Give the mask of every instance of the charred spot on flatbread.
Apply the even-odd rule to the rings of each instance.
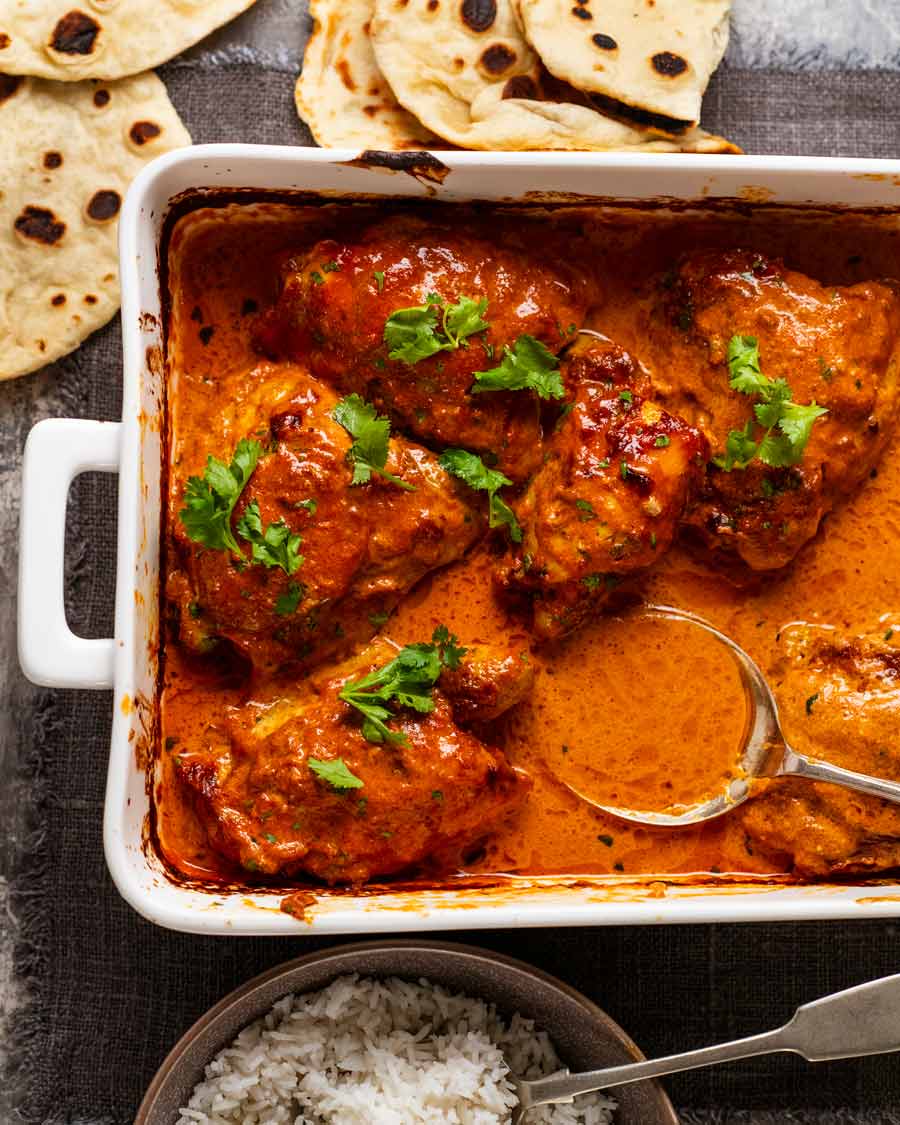
[[[101,30],[100,26],[92,17],[81,11],[74,9],[59,19],[55,27],[50,42],[50,47],[57,52],[70,55],[89,55],[93,53],[97,37]]]
[[[439,0],[428,0],[427,5],[428,10],[432,12],[436,11],[439,7]]]
[[[4,32],[0,32],[0,50],[5,49],[9,47],[12,41],[9,35]]]
[[[66,227],[65,223],[58,219],[52,210],[28,204],[14,222],[14,228],[18,234],[25,238],[48,245],[53,245],[59,242],[65,233]]]
[[[534,80],[528,75],[516,75],[507,80],[502,91],[502,99],[517,98],[517,99],[536,100],[540,99],[540,92]]]
[[[121,206],[121,196],[116,190],[102,189],[95,192],[89,201],[86,210],[89,218],[96,222],[108,222],[118,214]]]
[[[497,9],[496,0],[462,0],[461,9],[461,16],[464,23],[470,30],[477,32],[483,32],[489,29],[495,22],[497,15]]]
[[[93,103],[98,108],[104,108],[110,101],[111,97],[109,92],[106,88],[102,88],[95,91],[93,95]]]
[[[688,68],[687,60],[672,52],[664,51],[653,55],[651,61],[654,70],[659,74],[666,77],[677,77],[684,73]]]
[[[84,296],[84,303],[91,306],[97,304],[98,298],[93,294],[88,294]]]
[[[571,9],[573,16],[582,20],[589,21],[593,19],[592,14],[585,7],[577,6]]]
[[[594,45],[603,50],[614,50],[618,49],[618,44],[616,40],[607,34],[598,33],[591,36],[592,41]]]
[[[135,122],[130,129],[129,135],[134,144],[141,146],[160,135],[162,130],[159,125],[153,122],[144,120]]]
[[[500,76],[517,63],[517,54],[505,44],[493,44],[482,53],[479,62],[485,71],[492,76]]]
[[[54,170],[60,167],[63,163],[63,156],[59,151],[51,150],[44,153],[43,160],[43,167],[48,170]]]
[[[345,88],[352,93],[356,91],[357,87],[352,75],[348,59],[338,59],[334,65]]]
[[[24,80],[22,77],[3,74],[0,74],[0,104],[12,97],[18,90]]]
[[[66,302],[66,296],[62,293],[57,293],[52,297],[50,302],[53,307],[62,307]]]

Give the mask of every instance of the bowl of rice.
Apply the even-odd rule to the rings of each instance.
[[[174,1047],[153,1080],[137,1114],[134,1125],[498,1125],[508,1125],[516,1100],[507,1075],[537,1078],[567,1067],[573,1072],[641,1060],[643,1055],[622,1029],[593,1003],[560,981],[525,964],[483,949],[453,944],[410,940],[353,944],[299,958],[263,974],[230,994],[199,1020]],[[527,1125],[677,1125],[678,1119],[661,1085],[646,1081],[579,1098],[572,1104],[534,1109],[526,1118]]]

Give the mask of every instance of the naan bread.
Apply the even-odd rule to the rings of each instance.
[[[302,72],[296,84],[295,96],[298,113],[309,127],[317,143],[324,147],[347,147],[389,151],[443,147],[443,142],[400,105],[378,67],[369,34],[374,11],[374,0],[311,0],[310,13],[314,20],[314,29],[306,47]]]
[[[119,306],[117,220],[126,187],[144,164],[161,153],[190,144],[190,138],[169,101],[164,85],[152,72],[113,82],[58,83],[0,74],[0,380],[28,373],[68,353],[113,316]]]
[[[579,90],[624,104],[636,112],[641,123],[678,129],[696,125],[700,118],[701,100],[709,80],[722,58],[728,43],[730,0],[516,0],[525,35],[551,73]]]
[[[695,130],[680,138],[661,136],[618,122],[579,102],[585,99],[574,90],[570,91],[573,101],[544,99],[541,87],[542,70],[537,57],[525,41],[510,0],[375,0],[372,40],[377,62],[401,104],[444,140],[464,148],[486,150],[657,151],[735,152],[735,147],[723,139]]]
[[[3,0],[0,12],[0,71],[69,81],[87,78],[115,79],[150,69],[177,55],[252,5],[254,0],[69,0]]]

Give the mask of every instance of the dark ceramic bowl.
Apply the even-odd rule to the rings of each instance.
[[[564,1064],[574,1072],[641,1060],[644,1056],[622,1029],[594,1004],[562,982],[526,964],[483,949],[449,943],[406,940],[352,944],[292,960],[248,982],[221,1001],[188,1030],[166,1058],[147,1091],[134,1125],[174,1125],[179,1107],[186,1104],[207,1063],[243,1029],[285,995],[322,989],[338,976],[353,973],[370,976],[398,976],[413,980],[423,977],[450,990],[493,1001],[507,1017],[517,1011],[548,1031]],[[617,1125],[678,1125],[678,1119],[662,1087],[654,1081],[642,1081],[618,1088],[612,1093],[618,1102]]]

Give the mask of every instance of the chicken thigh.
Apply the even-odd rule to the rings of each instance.
[[[517,560],[502,578],[511,587],[534,594],[534,629],[542,638],[556,637],[572,631],[599,608],[622,577],[652,564],[670,547],[687,500],[700,479],[709,448],[700,432],[643,396],[648,389],[648,379],[629,355],[612,344],[581,339],[564,362],[564,376],[573,399],[548,443],[545,461],[515,508],[524,534]]]
[[[704,430],[719,461],[731,433],[753,424],[754,399],[730,386],[727,359],[729,341],[737,335],[756,339],[762,371],[769,380],[784,380],[794,404],[816,404],[828,412],[815,420],[801,457],[796,462],[772,466],[757,457],[728,471],[713,463],[702,488],[684,521],[708,548],[724,559],[740,560],[755,571],[784,567],[816,533],[824,516],[867,477],[883,449],[895,422],[900,351],[900,297],[896,286],[871,281],[848,287],[826,286],[756,253],[707,251],[689,256],[664,281],[646,324],[647,358],[652,368],[654,390],[665,407]]]
[[[785,733],[797,751],[858,771],[900,782],[900,750],[896,744],[897,713],[900,702],[900,650],[892,628],[873,634],[854,637],[832,627],[804,625],[789,626],[780,637],[786,652],[775,682]],[[900,867],[900,806],[832,785],[788,778],[764,783],[762,800],[748,802],[744,812],[744,828],[756,848],[787,862],[804,878],[873,873]]]
[[[194,792],[213,847],[244,867],[268,875],[305,873],[329,883],[355,883],[408,870],[425,862],[449,869],[524,800],[531,785],[509,766],[502,752],[458,726],[449,692],[460,689],[459,671],[430,689],[430,712],[393,704],[383,741],[372,741],[358,712],[340,697],[342,690],[398,657],[398,647],[380,638],[341,665],[319,670],[303,682],[270,686],[265,699],[234,710],[217,729],[209,731],[206,749],[180,755],[176,769]],[[494,673],[491,659],[469,667],[463,698]],[[514,690],[507,676],[504,706],[510,707],[529,689],[530,673],[522,671]]]
[[[205,651],[219,638],[225,638],[261,672],[291,661],[304,668],[336,656],[371,638],[403,596],[426,572],[460,557],[485,527],[475,494],[446,474],[432,453],[398,436],[390,439],[384,473],[373,471],[366,482],[354,483],[353,438],[334,417],[338,399],[332,390],[297,367],[292,372],[293,398],[254,430],[260,455],[230,515],[228,526],[238,550],[214,549],[192,537],[183,513],[174,520],[175,542],[181,565],[169,579],[168,594],[180,614],[180,638],[194,650]]]
[[[523,249],[512,249],[475,234],[409,217],[388,218],[349,241],[323,240],[301,258],[287,262],[280,300],[259,326],[258,343],[267,354],[302,359],[316,375],[344,392],[358,392],[390,416],[398,427],[430,445],[463,447],[486,456],[513,480],[524,480],[540,462],[540,432],[537,396],[529,389],[472,393],[476,372],[495,369],[520,337],[530,337],[554,353],[570,340],[585,311],[585,296],[565,272]],[[385,340],[385,324],[401,309],[420,312],[406,319],[406,331],[415,346],[392,359],[393,346]],[[471,307],[464,323],[445,319],[449,307],[465,298],[486,304],[479,316]],[[444,343],[442,349],[427,354],[437,339]]]

